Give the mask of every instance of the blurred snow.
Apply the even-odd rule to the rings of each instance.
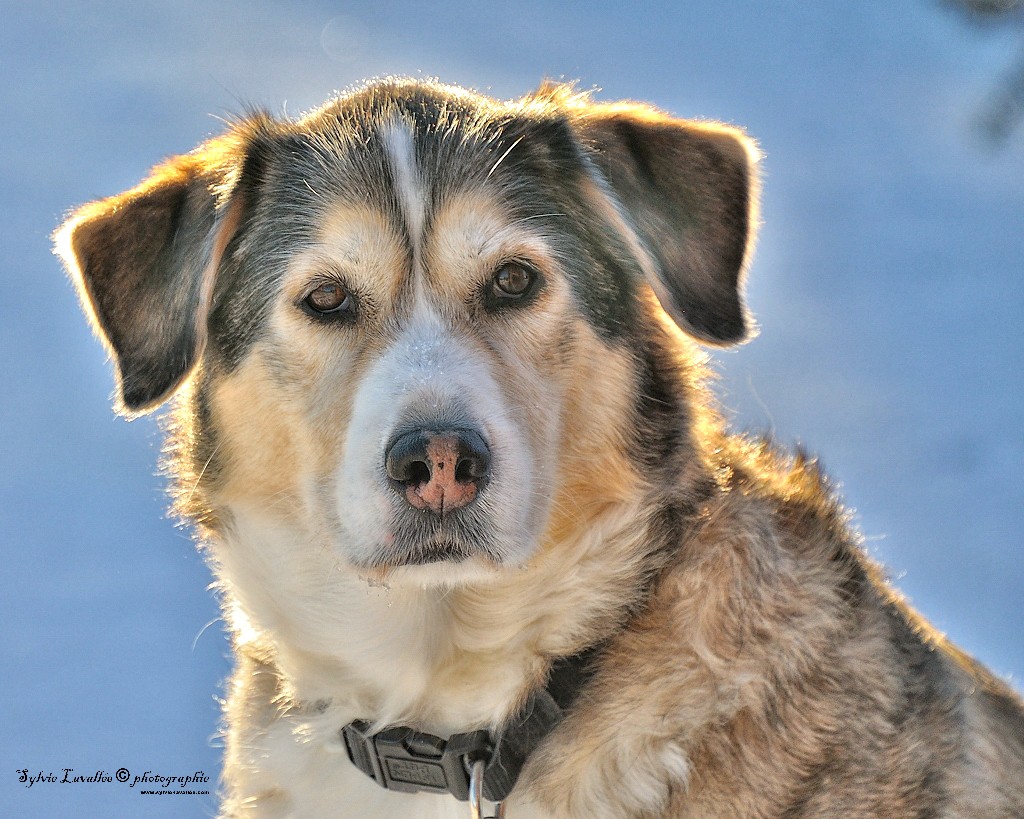
[[[1024,278],[1024,133],[994,153],[971,130],[978,106],[1019,44],[1010,33],[970,27],[935,3],[864,0],[856,4],[648,3],[641,10],[608,3],[289,3],[21,3],[1,2],[0,195],[4,254],[0,266],[0,546],[3,558],[0,735],[0,813],[6,816],[213,815],[215,798],[142,797],[124,785],[18,785],[14,771],[117,770],[218,774],[217,702],[230,662],[208,584],[211,578],[185,533],[165,518],[164,481],[155,475],[161,437],[151,418],[125,424],[110,412],[111,373],[49,246],[48,234],[70,206],[127,189],[163,156],[188,150],[249,103],[298,113],[362,78],[389,73],[435,76],[505,97],[529,91],[545,75],[601,87],[599,97],[647,99],[679,115],[727,120],[745,126],[765,150],[764,226],[748,292],[762,335],[741,349],[718,354],[724,403],[734,409],[736,427],[767,431],[819,454],[844,491],[875,553],[922,612],[970,652],[1004,675],[1024,675],[1024,570],[1019,551],[1024,524],[1024,408],[1022,393]]]

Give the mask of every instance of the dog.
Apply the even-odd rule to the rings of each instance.
[[[710,394],[706,346],[736,345],[753,332],[741,295],[758,219],[758,149],[742,131],[722,124],[680,120],[643,103],[600,103],[570,86],[551,84],[508,103],[440,83],[387,79],[353,90],[296,121],[252,112],[191,153],[163,162],[136,189],[79,208],[56,233],[57,246],[117,370],[117,408],[130,417],[172,402],[168,447],[179,513],[193,523],[216,578],[237,661],[226,701],[222,815],[229,817],[466,817],[490,810],[513,819],[703,817],[1024,817],[1024,706],[1015,692],[937,634],[887,585],[813,458],[728,432]]]

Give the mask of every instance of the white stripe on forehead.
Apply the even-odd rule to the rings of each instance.
[[[425,198],[420,175],[416,164],[415,147],[410,124],[398,118],[396,118],[381,126],[380,133],[394,182],[395,191],[406,225],[412,249],[414,262],[418,268],[425,215]]]

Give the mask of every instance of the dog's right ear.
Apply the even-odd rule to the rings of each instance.
[[[227,245],[241,223],[247,197],[240,183],[251,141],[237,131],[155,167],[148,178],[130,191],[80,207],[54,234],[57,253],[62,257],[95,330],[112,354],[118,375],[118,410],[130,416],[150,411],[167,399],[184,380],[198,360],[206,341],[206,324],[216,272]]]

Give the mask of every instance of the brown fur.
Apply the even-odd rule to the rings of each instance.
[[[727,433],[708,390],[704,356],[688,336],[721,345],[751,333],[740,293],[757,223],[756,148],[740,131],[716,124],[684,122],[640,103],[601,105],[564,87],[547,86],[525,99],[504,104],[449,87],[396,81],[371,85],[293,123],[256,117],[195,154],[163,166],[138,189],[79,211],[61,234],[67,261],[119,368],[123,407],[137,412],[178,393],[170,444],[181,512],[197,523],[219,582],[238,660],[226,707],[225,816],[460,816],[464,806],[432,796],[408,803],[361,778],[339,751],[337,729],[355,717],[443,734],[502,726],[545,680],[554,659],[599,646],[597,669],[563,721],[531,757],[510,800],[510,819],[898,817],[1024,818],[1024,708],[1014,692],[941,638],[899,598],[865,554],[840,502],[812,459]],[[514,431],[499,440],[517,480],[480,490],[468,511],[492,502],[480,541],[500,526],[516,530],[505,546],[447,565],[411,569],[389,542],[367,556],[336,534],[360,514],[368,527],[402,505],[383,488],[366,504],[344,505],[376,472],[338,471],[391,434],[386,424],[354,439],[349,430],[385,415],[422,381],[434,391],[409,405],[432,421],[487,410]],[[488,302],[492,275],[509,260],[525,260],[544,284],[522,307]],[[350,289],[359,307],[355,317],[330,323],[302,312],[304,294],[322,280]],[[513,505],[533,515],[498,524]],[[521,543],[536,518],[536,542]],[[389,396],[375,403],[367,382]],[[444,372],[431,356],[457,364]],[[520,560],[500,548],[526,548]]]

